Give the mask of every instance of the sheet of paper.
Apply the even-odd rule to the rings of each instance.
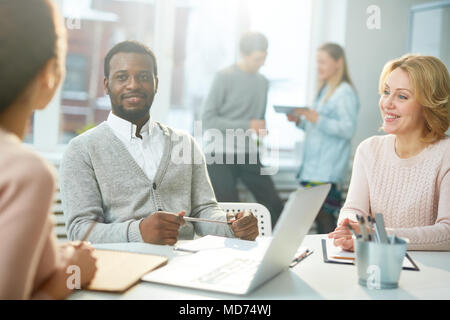
[[[222,237],[218,236],[208,235],[201,238],[183,243],[177,246],[178,248],[183,249],[197,251],[232,249],[242,252],[255,258],[261,258],[270,243],[272,239],[271,237],[259,237],[254,241],[250,241],[233,238]]]
[[[186,242],[178,246],[178,248],[189,250],[198,251],[230,249],[234,249],[242,252],[249,258],[255,258],[253,259],[262,258],[272,239],[272,237],[259,237],[254,241],[249,241],[232,238],[221,237],[219,236],[208,235],[198,239]],[[293,258],[299,256],[307,250],[307,247],[299,247]]]

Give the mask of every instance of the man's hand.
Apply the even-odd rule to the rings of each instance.
[[[231,227],[236,237],[245,240],[254,240],[259,235],[257,218],[249,211],[245,211],[237,213],[235,217],[237,219],[232,223]]]
[[[182,211],[177,214],[159,211],[155,213],[142,220],[139,226],[140,230],[143,240],[147,243],[166,245],[173,245],[177,242],[178,238],[178,230],[180,226],[185,224],[183,217],[186,213]]]

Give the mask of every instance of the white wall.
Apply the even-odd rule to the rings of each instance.
[[[399,57],[406,53],[408,49],[408,35],[410,10],[411,6],[434,1],[430,0],[347,0],[345,47],[351,76],[358,92],[361,107],[360,108],[358,127],[353,143],[354,150],[362,140],[373,135],[382,134],[378,129],[382,123],[378,108],[378,84],[379,76],[385,63],[389,60]],[[380,29],[369,29],[366,24],[369,14],[365,12],[370,5],[375,5],[379,7],[381,20]]]
[[[318,48],[325,42],[333,42],[345,47],[347,3],[347,0],[313,0],[311,27],[311,43],[309,55],[308,81],[307,96],[307,100],[310,105],[314,102],[317,91],[316,57]]]

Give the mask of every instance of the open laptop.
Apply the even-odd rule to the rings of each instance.
[[[299,189],[291,194],[276,225],[272,239],[265,249],[256,254],[250,254],[252,248],[256,246],[256,242],[233,239],[233,247],[215,250],[204,250],[197,253],[180,257],[170,261],[166,266],[145,275],[141,280],[152,282],[191,288],[235,294],[246,294],[288,268],[297,250],[313,223],[330,189],[330,183],[310,188]],[[236,248],[236,242],[243,245]]]

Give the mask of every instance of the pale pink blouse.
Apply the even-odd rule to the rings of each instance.
[[[22,144],[16,136],[0,128],[0,299],[44,299],[51,298],[38,292],[39,288],[56,269],[58,261],[56,238],[53,232],[53,220],[50,213],[55,187],[55,176],[50,166],[42,159]]]
[[[398,158],[394,147],[395,135],[373,136],[362,142],[357,149],[354,161],[351,181],[348,194],[344,205],[340,213],[339,222],[347,217],[356,221],[355,214],[372,215],[379,213],[383,213],[388,233],[407,238],[411,241],[408,250],[450,250],[450,138],[443,139],[436,143],[430,145],[417,155],[407,159]]]

